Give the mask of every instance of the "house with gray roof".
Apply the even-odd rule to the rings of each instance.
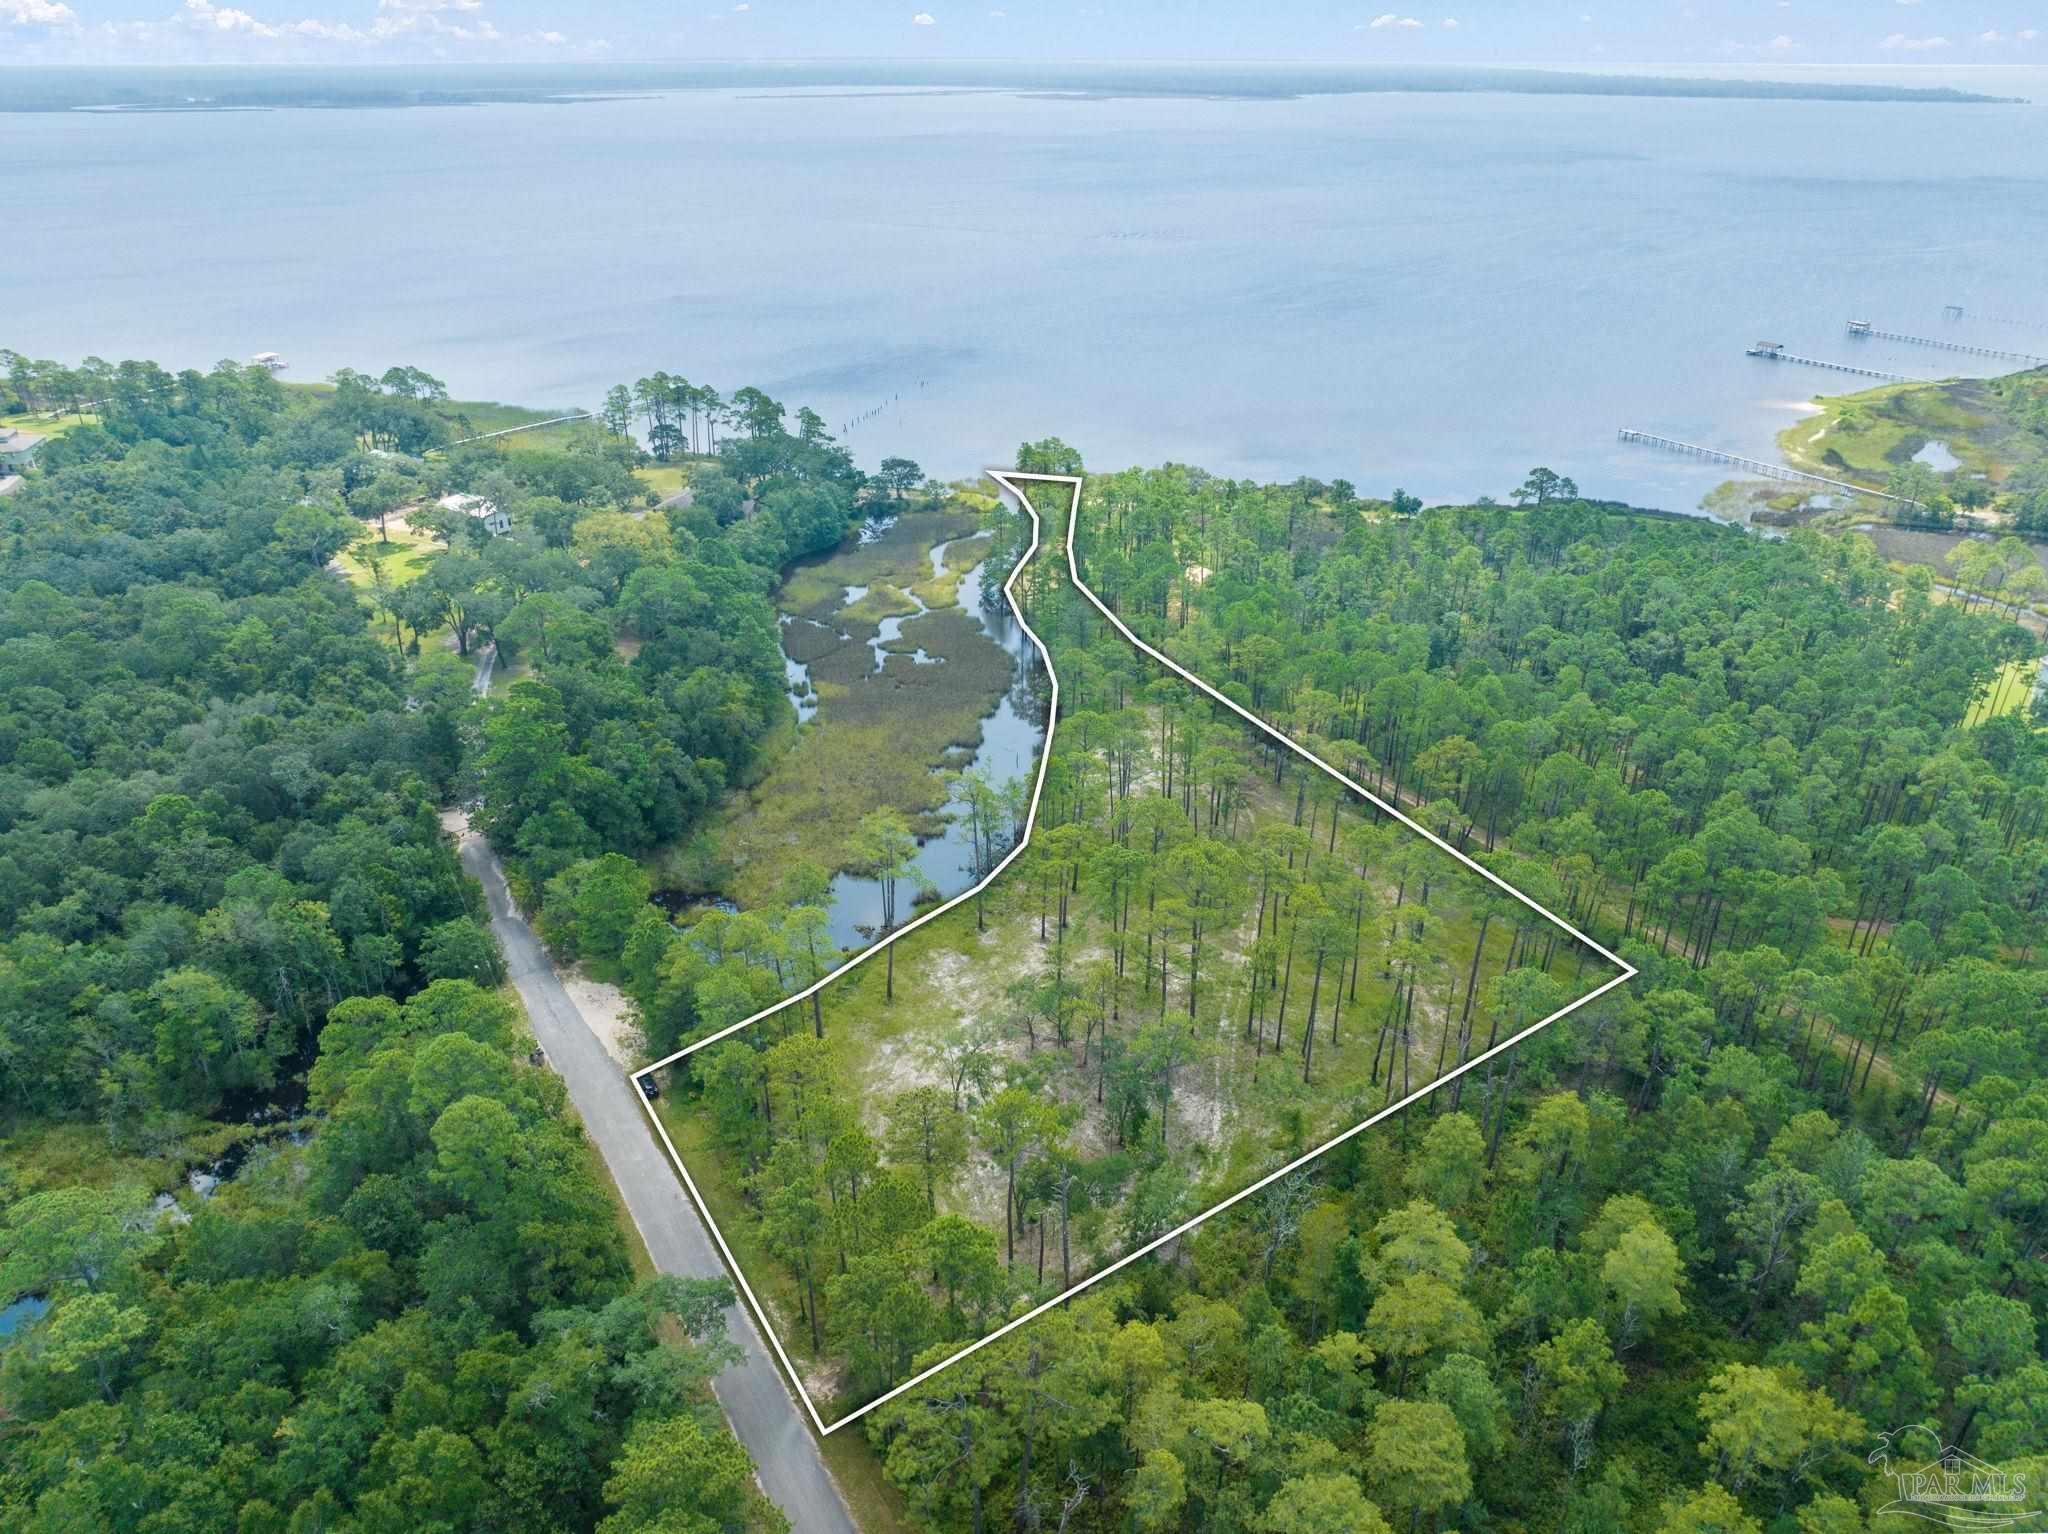
[[[42,435],[17,428],[0,426],[0,476],[22,472],[32,465],[37,450],[46,439]]]

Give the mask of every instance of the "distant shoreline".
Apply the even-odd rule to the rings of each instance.
[[[1492,93],[1673,99],[1989,105],[2028,104],[2025,98],[1916,86],[1601,74],[1534,68],[1338,68],[1310,65],[938,63],[845,61],[804,64],[583,65],[268,67],[236,66],[59,66],[0,69],[0,112],[177,113],[297,109],[390,109],[476,105],[573,105],[653,93],[721,89],[896,89],[982,90],[1080,97],[1294,99],[1331,95]]]

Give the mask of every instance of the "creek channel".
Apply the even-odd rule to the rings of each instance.
[[[1028,790],[1044,740],[1043,706],[1031,684],[1040,667],[1037,653],[983,559],[958,577],[954,602],[1012,660],[1012,681],[980,721],[979,741],[970,758],[943,770],[979,770],[997,789],[1017,780]],[[898,883],[897,921],[907,921],[918,889],[928,890],[930,900],[945,901],[971,887],[979,875],[974,839],[965,814],[956,806],[947,807],[944,830],[921,839],[913,861],[915,875]],[[832,943],[848,955],[868,945],[881,933],[884,904],[882,882],[871,875],[841,871],[832,879],[828,926]],[[890,648],[901,643],[904,626],[933,610],[914,592],[904,591],[916,610],[879,619],[868,644],[878,673],[891,655],[918,665],[946,664],[942,656]],[[785,645],[783,664],[800,725],[815,718],[820,703],[806,665],[789,655]],[[655,899],[672,911],[726,904],[663,891]],[[934,578],[944,577],[948,549],[970,539],[951,539],[934,544],[927,553]],[[861,600],[870,588],[853,584],[843,588],[841,610]],[[818,621],[786,612],[777,615],[785,635],[792,625]]]

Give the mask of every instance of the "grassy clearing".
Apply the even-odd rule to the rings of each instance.
[[[689,465],[681,463],[671,462],[643,466],[633,471],[636,478],[662,500],[682,492],[689,482]]]
[[[2041,661],[2037,658],[2011,662],[2002,667],[1988,692],[1973,703],[1965,721],[1965,727],[1974,727],[2006,714],[2019,714],[2024,710],[2032,694]]]
[[[435,406],[435,413],[448,422],[453,436],[460,437],[496,432],[576,413],[580,407],[534,408],[489,401],[468,401],[450,400]],[[500,440],[516,444],[523,440],[515,436]],[[546,433],[539,433],[536,438],[544,438]]]
[[[975,518],[956,512],[907,514],[873,542],[853,544],[792,571],[777,599],[791,619],[782,632],[790,658],[808,666],[819,704],[817,716],[788,735],[786,746],[763,754],[769,765],[756,782],[733,792],[699,841],[717,850],[689,858],[700,874],[715,866],[718,882],[687,887],[718,888],[749,907],[765,900],[793,860],[806,860],[830,871],[843,867],[860,817],[880,805],[896,807],[923,833],[936,832],[948,792],[942,769],[979,744],[982,720],[1013,681],[1012,661],[971,618],[951,606],[918,616],[933,595],[952,602],[959,575],[987,550]],[[901,636],[886,643],[879,669],[872,646],[887,618],[903,618]],[[935,577],[930,552],[941,541],[971,539],[947,553]],[[851,605],[844,602],[847,588],[868,588]]]
[[[67,414],[45,415],[38,412],[12,415],[0,415],[0,429],[14,428],[48,438],[57,437],[77,428],[97,423],[97,417],[89,414]]]
[[[493,401],[449,399],[433,406],[433,412],[448,424],[451,436],[458,438],[504,430],[579,412],[585,407],[569,406],[539,408]],[[336,390],[330,382],[282,382],[285,392],[312,398],[332,396]],[[536,445],[545,443],[546,433],[539,433],[530,441]],[[515,442],[527,439],[511,438]]]
[[[438,541],[426,532],[412,528],[402,516],[393,515],[385,519],[384,530],[390,536],[380,539],[375,523],[365,525],[365,537],[344,551],[338,558],[350,585],[368,591],[374,584],[374,566],[381,566],[385,578],[394,586],[405,584],[418,577],[441,550]]]
[[[441,551],[440,543],[430,535],[409,525],[402,516],[393,515],[385,519],[384,529],[390,537],[379,539],[376,524],[366,524],[364,537],[337,556],[336,566],[365,602],[374,606],[378,573],[394,589],[419,577]],[[433,647],[452,645],[452,630],[445,626],[419,636],[422,653]],[[396,646],[398,642],[388,619],[380,615],[371,626],[382,642]]]

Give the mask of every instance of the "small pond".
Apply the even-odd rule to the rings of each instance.
[[[1928,440],[1913,455],[1913,460],[1942,473],[1954,471],[1962,466],[1962,461],[1950,450],[1946,441]]]

